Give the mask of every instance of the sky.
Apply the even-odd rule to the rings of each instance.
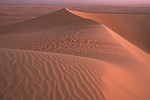
[[[98,4],[103,5],[107,4],[110,5],[112,4],[113,5],[117,4],[116,5],[131,4],[135,4],[133,5],[140,4],[150,4],[150,0],[0,0],[0,4],[77,4],[75,3],[80,4]]]

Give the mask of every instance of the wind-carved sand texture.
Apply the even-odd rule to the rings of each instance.
[[[149,62],[150,56],[142,50],[132,44],[108,28],[104,25],[92,20],[88,16],[88,19],[82,18],[83,15],[78,12],[66,9],[61,9],[61,10],[42,16],[28,20],[26,21],[0,27],[0,81],[0,99],[3,100],[71,100],[150,100],[149,92],[150,94],[150,81],[149,77],[150,73],[150,60]]]

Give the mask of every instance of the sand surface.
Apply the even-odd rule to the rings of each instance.
[[[58,6],[54,5],[48,6],[44,5],[46,6],[38,5],[39,6],[35,5],[19,5],[21,6],[17,5],[0,5],[0,26],[7,25],[23,21],[28,20],[32,18],[33,18],[44,15],[45,14],[53,12],[58,10],[62,8],[62,6]]]
[[[66,9],[62,9],[55,12],[38,17],[22,22],[15,23],[10,25],[2,26],[0,28],[0,81],[0,99],[3,100],[72,100],[149,100],[150,86],[149,87],[150,81],[149,77],[150,75],[150,55],[144,51],[144,47],[141,49],[134,45],[130,42],[125,39],[128,37],[121,37],[120,33],[116,33],[103,24],[96,20],[95,17],[89,16],[89,14]],[[146,48],[149,43],[146,44]],[[102,19],[102,21],[106,21]]]
[[[112,30],[127,40],[145,51],[150,54],[150,33],[150,21],[149,23],[150,18],[149,14],[101,14],[87,13],[76,11],[70,11],[73,13],[81,16],[82,17],[91,19],[96,21],[100,23],[105,25]]]

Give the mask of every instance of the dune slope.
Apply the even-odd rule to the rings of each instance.
[[[0,47],[3,48],[21,49],[26,50],[44,51],[49,52],[59,53],[73,55],[86,57],[98,59],[109,62],[118,63],[128,63],[135,62],[136,59],[132,53],[128,50],[113,37],[111,32],[103,25],[96,22],[92,20],[83,18],[78,15],[79,16],[72,14],[69,10],[65,9],[64,9],[57,11],[50,14],[46,15],[36,18],[23,22],[10,25],[2,27],[0,27]]]
[[[44,52],[27,51],[3,49],[0,49],[0,53],[1,57],[0,62],[1,69],[0,70],[1,75],[0,78],[1,82],[0,83],[0,96],[1,100],[9,100],[7,99],[16,100],[27,100],[25,99],[32,100],[65,100],[80,99],[85,100],[89,99],[98,100],[121,100],[119,99],[126,100],[126,99],[133,100],[138,100],[142,99],[147,100],[150,98],[148,93],[149,89],[147,88],[149,85],[148,81],[144,81],[143,77],[145,77],[146,79],[147,71],[142,71],[142,67],[134,69],[130,68],[123,68],[115,66],[96,60],[74,56],[63,55]],[[137,74],[138,71],[142,72]],[[142,78],[139,75],[143,76]]]
[[[0,62],[0,74],[1,72],[0,78],[1,82],[0,83],[0,99],[3,100],[9,100],[7,99],[16,100],[68,100],[83,99],[81,100],[94,99],[99,99],[103,100],[105,99],[104,95],[102,91],[104,86],[103,85],[102,78],[103,68],[103,64],[101,65],[99,61],[90,60],[82,58],[68,56],[56,54],[38,52],[22,51],[14,50],[0,49],[0,53],[1,57]]]
[[[0,99],[5,100],[11,99],[12,100],[81,100],[149,100],[150,98],[149,94],[150,92],[149,86],[150,82],[149,75],[150,77],[150,56],[142,50],[137,47],[119,35],[108,28],[104,25],[92,20],[94,18],[88,16],[89,19],[84,18],[83,14],[80,12],[75,12],[71,10],[65,9],[61,9],[61,10],[42,16],[22,22],[17,23],[10,25],[0,27],[0,85]]]
[[[88,18],[96,21],[105,25],[112,30],[130,42],[137,46],[141,49],[149,53],[150,54],[150,37],[149,33],[150,33],[149,27],[150,29],[150,24],[149,19],[150,21],[150,16],[147,14],[100,14],[86,13],[77,11],[69,10],[71,12],[77,15],[79,15],[84,18]]]

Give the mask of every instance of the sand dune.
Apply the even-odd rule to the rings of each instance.
[[[0,61],[1,71],[0,69],[1,77],[0,76],[1,83],[0,96],[1,100],[9,100],[7,99],[16,100],[46,100],[50,99],[57,100],[65,100],[80,99],[85,100],[90,99],[97,100],[101,99],[102,100],[108,99],[109,100],[121,100],[119,99],[126,100],[126,99],[135,100],[142,99],[147,100],[150,98],[148,93],[149,89],[145,87],[149,86],[149,83],[145,83],[144,79],[137,75],[143,75],[145,79],[149,77],[144,76],[146,71],[141,71],[142,68],[137,69],[127,68],[122,68],[110,65],[100,61],[87,58],[83,58],[75,56],[71,56],[42,52],[28,51],[24,51],[4,49],[0,49],[1,60]],[[139,71],[142,73],[133,73]]]
[[[32,18],[33,18],[49,13],[56,11],[62,8],[61,6],[57,6],[55,5],[49,6],[51,7],[44,5],[46,6],[38,5],[39,6],[35,5],[22,5],[20,6],[16,5],[0,5],[0,26],[2,26],[12,24],[19,22],[20,22],[31,19]]]
[[[132,53],[128,50],[117,40],[112,36],[113,32],[110,32],[105,26],[94,21],[89,19],[85,19],[70,13],[70,11],[66,9],[63,9],[56,12],[36,18],[23,22],[10,25],[4,26],[0,28],[0,47],[3,48],[21,49],[26,50],[44,51],[49,52],[68,54],[73,55],[86,57],[98,59],[109,62],[116,63],[122,63],[134,62],[136,61],[132,61],[136,59]]]
[[[76,11],[70,10],[70,12],[75,13],[73,14],[80,15],[82,17],[91,19],[101,23],[105,25],[112,30],[129,41],[130,42],[139,47],[150,54],[150,44],[149,46],[150,41],[150,37],[149,33],[150,33],[149,27],[150,29],[150,24],[149,19],[150,21],[150,16],[147,14],[99,14],[87,13]]]
[[[150,93],[149,87],[150,81],[149,77],[150,69],[150,55],[145,52],[114,32],[104,25],[97,22],[92,19],[96,19],[95,18],[85,14],[86,13],[78,12],[66,9],[62,9],[55,12],[42,16],[25,21],[5,26],[0,27],[0,74],[1,72],[0,81],[0,99],[5,100],[11,99],[12,100],[52,100],[120,100],[150,100],[149,92]]]
[[[81,100],[94,99],[100,99],[104,100],[106,98],[105,97],[102,91],[104,87],[103,85],[104,85],[102,81],[103,65],[101,65],[101,62],[96,61],[87,59],[62,55],[56,54],[37,52],[22,51],[14,50],[9,50],[1,49],[0,52],[1,57],[0,64],[1,68],[0,72],[1,74],[0,78],[1,82],[0,95],[1,100],[9,100],[7,99],[16,100],[68,100],[83,99]]]

